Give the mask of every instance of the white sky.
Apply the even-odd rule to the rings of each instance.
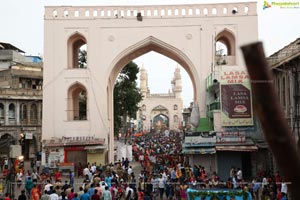
[[[26,52],[27,55],[36,55],[43,54],[43,18],[44,6],[49,5],[137,5],[173,4],[206,3],[231,2],[241,2],[244,0],[154,0],[1,0],[0,7],[0,41],[10,43]],[[300,36],[300,9],[281,9],[273,6],[269,9],[263,10],[263,0],[258,0],[258,20],[259,40],[263,41],[265,49],[266,55],[270,55],[293,41]],[[134,60],[139,66],[144,65],[148,72],[149,82],[149,86],[152,93],[166,93],[171,87],[170,82],[172,78],[176,64],[174,61],[155,53],[149,53]],[[184,105],[188,106],[193,97],[192,86],[190,80],[182,67],[181,71],[183,80],[183,95]],[[288,0],[272,0],[276,2],[283,2]],[[293,2],[300,2],[299,1],[289,0]],[[154,59],[159,62],[153,62]]]

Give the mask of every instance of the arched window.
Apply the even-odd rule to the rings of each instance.
[[[79,83],[75,83],[68,91],[68,120],[87,120],[87,92],[84,86]]]
[[[10,105],[9,103],[9,119],[15,119],[15,106],[12,102]]]
[[[68,43],[68,68],[86,68],[87,66],[87,43],[85,37],[78,33],[75,34],[69,38]]]
[[[235,64],[236,44],[234,35],[229,30],[225,29],[217,35],[215,39],[216,43],[216,48],[215,46],[216,52],[216,64],[220,65],[231,64],[231,65]]]
[[[0,119],[4,119],[4,104],[2,103],[0,103]]]
[[[26,104],[22,103],[21,105],[20,103],[20,120],[22,121],[27,119],[27,108]]]
[[[32,104],[30,108],[30,114],[31,120],[37,120],[37,105],[36,104]]]
[[[174,123],[177,123],[178,121],[178,116],[176,115],[174,115],[173,118]]]
[[[175,104],[173,107],[174,110],[177,110],[178,108],[179,107]]]
[[[142,111],[146,111],[146,105],[144,103],[142,106]]]

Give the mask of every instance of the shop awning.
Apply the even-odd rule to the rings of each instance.
[[[212,154],[216,153],[216,149],[213,147],[209,147],[211,148],[184,148],[182,151],[183,154]]]
[[[250,152],[257,151],[258,149],[258,147],[254,145],[237,145],[233,146],[223,145],[225,146],[221,145],[217,145],[219,146],[216,146],[216,151],[229,151],[246,152]]]

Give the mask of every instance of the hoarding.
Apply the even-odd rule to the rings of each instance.
[[[245,68],[236,66],[223,66],[221,72],[220,81],[221,103],[221,122],[222,126],[249,126],[253,125],[253,112],[252,103],[250,82],[249,77]]]

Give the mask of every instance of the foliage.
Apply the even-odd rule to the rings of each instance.
[[[86,68],[87,64],[87,51],[85,50],[79,49],[78,60],[78,67],[81,68]]]
[[[115,83],[114,92],[114,130],[115,136],[121,130],[122,126],[126,127],[127,117],[136,118],[136,114],[139,108],[138,105],[142,98],[142,94],[141,94],[136,82],[139,69],[135,63],[131,61],[122,69]]]

